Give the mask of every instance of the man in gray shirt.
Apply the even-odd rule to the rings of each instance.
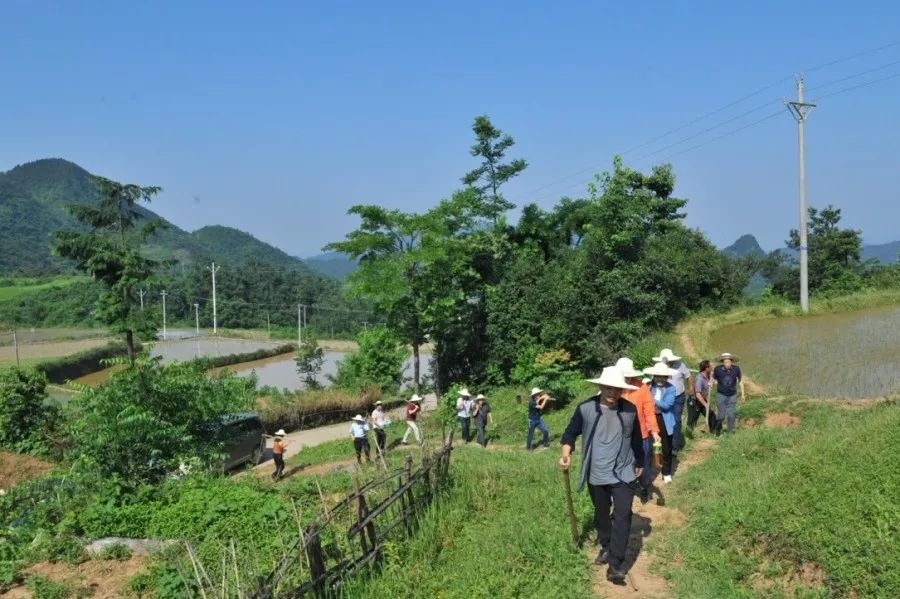
[[[559,466],[567,471],[571,462],[571,454],[578,436],[582,436],[583,457],[579,474],[579,492],[587,484],[595,512],[594,520],[601,549],[595,561],[597,565],[608,563],[607,579],[616,584],[625,584],[624,560],[631,526],[634,488],[643,463],[643,443],[635,405],[620,397],[623,390],[636,388],[627,384],[621,371],[615,367],[606,367],[598,379],[588,379],[599,386],[599,393],[578,405],[562,437],[562,453]],[[611,501],[613,505],[612,517],[609,510]]]

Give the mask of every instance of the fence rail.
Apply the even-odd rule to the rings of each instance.
[[[269,576],[259,579],[251,592],[243,595],[255,599],[294,598],[310,595],[327,596],[337,591],[346,579],[379,560],[385,542],[412,534],[418,518],[448,483],[453,436],[451,432],[449,440],[433,454],[424,456],[420,466],[414,470],[412,456],[407,456],[403,467],[361,487],[355,480],[353,492],[332,508],[326,508],[311,522],[301,529],[298,537]]]

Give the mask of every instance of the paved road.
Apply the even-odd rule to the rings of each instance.
[[[350,421],[309,429],[297,430],[286,435],[285,440],[289,442],[285,449],[285,457],[288,458],[299,453],[304,448],[314,446],[325,442],[350,438],[349,433]],[[427,394],[422,403],[422,410],[424,414],[437,409],[437,397],[433,394]],[[388,412],[389,417],[393,422],[402,424],[405,419],[405,405]],[[272,460],[271,445],[270,439],[262,459],[257,468],[262,467]]]

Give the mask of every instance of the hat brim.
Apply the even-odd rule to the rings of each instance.
[[[652,367],[644,370],[643,373],[644,375],[653,377],[657,376],[670,377],[678,373],[674,369],[666,368],[666,371],[662,371],[656,372],[655,369],[657,367]]]
[[[637,378],[643,376],[643,372],[636,370],[625,372],[624,370],[622,374],[626,378]]]
[[[586,381],[597,385],[621,389],[624,390],[637,390],[638,387],[625,383],[619,384],[621,383],[605,381],[600,378],[596,378],[594,379],[586,379]]]
[[[717,356],[716,361],[718,362],[722,362],[726,359],[730,359],[732,362],[737,363],[740,359],[736,356],[732,355],[728,354],[730,355],[721,355]]]

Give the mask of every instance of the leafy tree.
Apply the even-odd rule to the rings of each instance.
[[[156,360],[141,358],[132,367],[113,374],[108,383],[93,389],[86,388],[70,402],[74,415],[69,429],[73,445],[70,452],[72,459],[93,467],[105,476],[118,477],[129,483],[155,482],[177,469],[181,464],[199,460],[202,464],[213,465],[220,459],[224,441],[217,426],[224,415],[248,410],[254,403],[254,388],[250,380],[228,373],[208,377],[202,364],[190,362],[159,366]]]
[[[483,159],[481,165],[461,178],[464,184],[476,189],[484,205],[484,215],[495,220],[502,214],[515,206],[511,203],[505,200],[500,192],[500,187],[514,177],[521,173],[528,165],[524,159],[517,159],[505,164],[502,162],[508,149],[515,143],[512,137],[492,125],[489,116],[477,116],[472,127],[477,142],[470,148],[472,156]]]
[[[138,221],[144,216],[139,208],[139,202],[147,202],[160,191],[160,187],[142,187],[131,184],[123,184],[101,177],[93,177],[100,195],[98,204],[71,204],[67,208],[79,222],[89,228],[87,232],[64,230],[54,232],[54,249],[61,256],[75,260],[78,269],[92,276],[105,285],[96,305],[97,318],[113,331],[124,334],[130,361],[135,361],[135,337],[146,339],[155,337],[156,325],[147,312],[136,309],[136,288],[150,278],[159,263],[141,255],[139,244],[162,225],[162,221],[155,220],[138,227]]]
[[[0,372],[0,446],[15,451],[26,451],[47,454],[46,448],[41,452],[41,433],[45,426],[54,419],[55,408],[46,406],[46,378],[40,373],[32,369],[11,368]]]
[[[321,386],[317,378],[322,369],[324,361],[324,352],[318,343],[314,336],[308,334],[303,340],[298,349],[295,359],[297,371],[303,378],[304,383],[308,389],[319,389]]]
[[[372,387],[378,387],[383,391],[397,390],[402,382],[402,368],[407,356],[407,349],[402,340],[391,330],[384,326],[370,327],[357,336],[358,350],[347,355],[338,363],[336,376],[331,377],[334,385],[339,388],[351,391],[359,391]]]

